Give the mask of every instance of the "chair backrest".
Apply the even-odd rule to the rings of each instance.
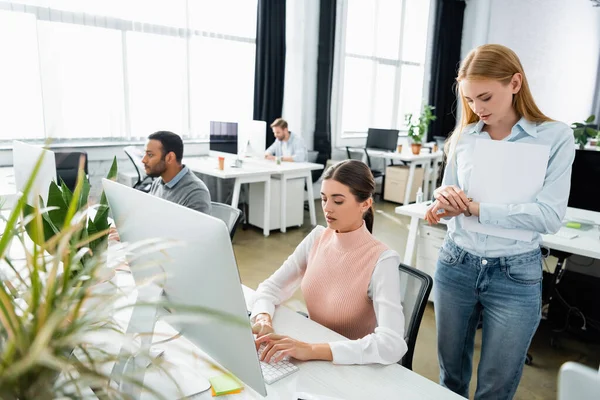
[[[87,177],[88,175],[88,160],[87,153],[78,151],[66,152],[61,152],[55,151],[54,153],[55,157],[56,171],[58,182],[60,185],[60,180],[64,181],[65,185],[72,191],[74,191],[76,184],[80,161],[83,156],[84,160],[84,171]]]
[[[224,221],[228,228],[230,233],[230,237],[233,238],[238,224],[242,216],[242,212],[238,209],[226,204],[217,202],[211,202],[211,215]]]
[[[131,161],[135,169],[138,176],[138,180],[134,186],[138,184],[142,181],[145,176],[145,174],[142,161],[143,155],[140,151],[140,149],[134,146],[126,146],[123,150]]]
[[[598,400],[600,393],[600,371],[588,367],[574,362],[567,362],[560,367],[558,383],[558,400]]]
[[[149,192],[152,184],[153,178],[148,177],[145,173],[144,167],[142,161],[143,157],[143,153],[138,147],[132,146],[128,146],[123,149],[126,154],[134,166],[135,170],[137,174],[138,178],[137,182],[133,186],[133,188],[140,190],[144,192]]]
[[[399,267],[403,310],[405,318],[405,338],[408,348],[407,352],[399,363],[405,367],[412,370],[412,363],[417,336],[422,318],[433,283],[432,279],[428,274],[400,263]]]

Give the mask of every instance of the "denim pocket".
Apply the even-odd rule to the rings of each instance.
[[[507,262],[506,269],[506,275],[508,279],[517,283],[529,285],[539,284],[542,280],[542,263],[541,256],[536,256],[534,257],[529,257],[526,259],[516,259],[516,260]]]
[[[445,265],[452,266],[456,265],[458,262],[460,257],[460,253],[457,248],[453,247],[449,247],[445,242],[440,249],[438,257],[438,261]]]

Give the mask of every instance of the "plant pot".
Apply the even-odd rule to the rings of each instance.
[[[422,145],[421,143],[412,143],[411,145],[411,149],[413,154],[416,155],[420,154],[421,149]]]

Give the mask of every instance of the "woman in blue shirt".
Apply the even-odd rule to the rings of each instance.
[[[541,235],[558,231],[566,211],[570,186],[571,166],[576,152],[572,131],[566,124],[552,120],[543,114],[535,104],[519,59],[513,51],[501,45],[483,45],[473,50],[461,64],[457,78],[457,90],[461,99],[461,122],[446,145],[447,163],[442,185],[434,193],[435,200],[427,211],[426,218],[432,225],[448,217],[448,233],[439,254],[435,279],[434,296],[441,384],[464,397],[468,397],[475,334],[478,322],[482,316],[482,344],[475,399],[512,399],[521,377],[527,350],[541,318],[541,290],[542,274]],[[494,140],[545,145],[551,147],[543,187],[533,202],[518,204],[481,203],[468,197],[470,176],[473,168],[474,148],[476,140]],[[523,229],[533,232],[532,241],[522,241],[492,236],[465,230],[464,218],[475,215],[481,224],[511,229]]]

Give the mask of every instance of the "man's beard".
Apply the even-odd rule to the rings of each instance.
[[[155,178],[160,177],[161,175],[166,169],[164,161],[162,161],[158,164],[152,169],[147,174],[148,177]]]

